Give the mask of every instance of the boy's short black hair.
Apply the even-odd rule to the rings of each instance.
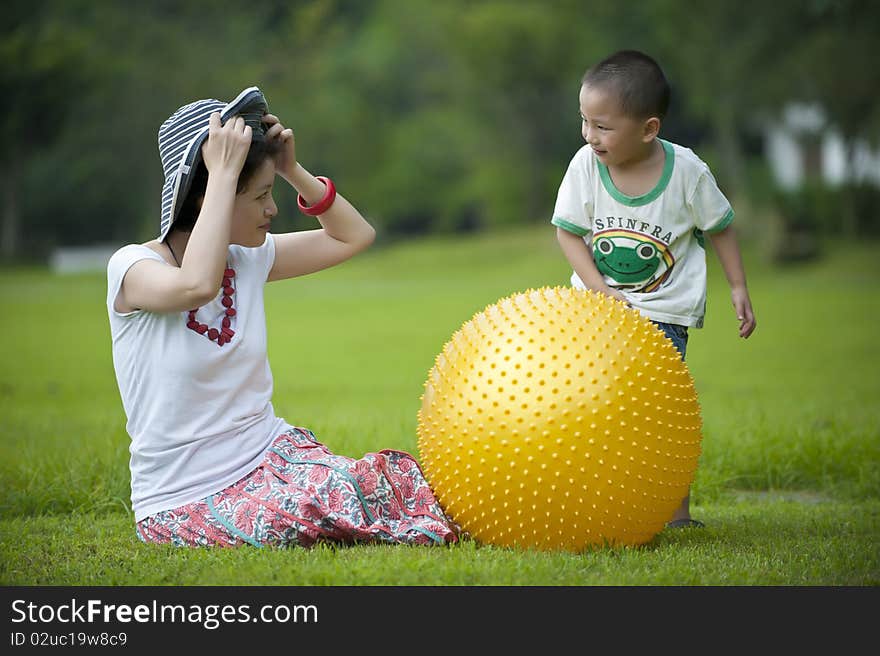
[[[199,161],[196,171],[193,176],[191,186],[172,225],[172,229],[184,232],[191,232],[194,227],[200,211],[199,201],[205,195],[208,177],[208,172],[203,161]],[[261,139],[253,141],[239,176],[236,191],[237,195],[246,190],[248,184],[253,176],[266,159],[272,157],[281,150],[277,140],[267,141]]]
[[[621,50],[604,59],[587,70],[582,79],[582,85],[602,88],[616,95],[622,111],[631,118],[644,119],[656,116],[662,120],[665,116],[670,103],[670,88],[664,73],[655,60],[646,54],[633,50]]]

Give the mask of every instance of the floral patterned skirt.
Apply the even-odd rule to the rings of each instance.
[[[441,544],[457,541],[456,527],[446,518],[415,459],[405,452],[392,450],[369,453],[357,460],[331,453],[308,429],[293,428],[277,437],[267,451],[262,463],[248,475],[218,493],[175,509],[157,513],[138,522],[137,535],[146,543],[170,543],[180,546],[300,546],[309,547],[320,541],[345,543],[378,542],[417,544]]]

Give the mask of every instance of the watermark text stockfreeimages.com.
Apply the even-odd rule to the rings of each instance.
[[[177,604],[160,603],[154,599],[148,603],[134,604],[106,603],[99,599],[80,601],[72,599],[68,602],[37,603],[23,599],[15,599],[11,605],[11,623],[50,624],[91,624],[95,623],[112,624],[147,623],[198,624],[209,630],[215,630],[223,624],[252,622],[269,623],[318,623],[318,607],[312,604],[269,604],[253,607],[249,604]]]

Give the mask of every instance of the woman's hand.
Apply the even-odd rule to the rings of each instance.
[[[252,141],[252,130],[241,117],[237,116],[230,118],[225,125],[221,125],[219,112],[213,112],[209,119],[209,135],[202,147],[202,158],[209,174],[227,173],[237,178],[246,159]]]
[[[276,172],[290,183],[297,164],[296,152],[294,135],[292,129],[283,126],[277,116],[270,114],[265,114],[262,119],[269,127],[266,133],[266,139],[269,140],[277,139],[281,145],[281,150],[274,156]]]

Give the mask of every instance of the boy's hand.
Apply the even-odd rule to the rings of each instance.
[[[732,302],[739,322],[739,335],[743,338],[747,338],[752,334],[756,327],[756,323],[748,292],[745,288],[737,287],[732,289],[731,294]]]
[[[276,172],[289,182],[297,164],[294,134],[291,128],[284,128],[277,116],[270,114],[265,114],[262,119],[269,127],[266,132],[266,140],[277,139],[281,144],[281,149],[275,156],[275,160]]]
[[[203,161],[209,173],[217,173],[226,172],[237,177],[240,173],[247,156],[252,141],[252,130],[241,117],[237,116],[230,118],[225,125],[221,125],[220,112],[215,112],[210,115],[209,122],[209,134],[201,149]]]
[[[622,292],[618,289],[609,287],[607,294],[612,297],[623,302],[629,306],[629,302]]]

